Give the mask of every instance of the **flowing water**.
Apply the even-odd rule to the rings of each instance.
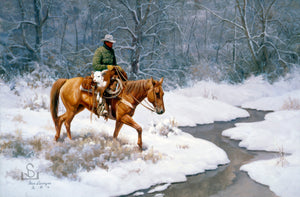
[[[145,190],[141,190],[138,192],[143,192],[145,197],[146,196],[196,197],[272,197],[276,196],[268,187],[255,182],[246,173],[239,170],[241,166],[252,161],[263,159],[269,159],[278,156],[274,153],[259,151],[249,151],[238,146],[238,141],[235,141],[221,135],[223,130],[234,127],[234,123],[249,122],[255,122],[264,120],[264,117],[267,112],[254,110],[248,110],[250,117],[246,118],[242,118],[227,122],[216,122],[211,124],[201,125],[194,127],[181,127],[182,130],[189,133],[195,137],[204,139],[212,142],[224,150],[227,154],[230,160],[229,164],[220,166],[215,170],[210,170],[196,175],[188,176],[186,182],[175,183],[171,184],[166,190],[149,194],[148,191],[156,187],[157,185]],[[133,196],[135,192],[127,196]]]

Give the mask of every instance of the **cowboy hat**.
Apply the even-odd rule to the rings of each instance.
[[[109,34],[104,35],[106,36],[100,41],[105,41],[109,42],[114,43],[117,41],[113,40],[113,36]]]

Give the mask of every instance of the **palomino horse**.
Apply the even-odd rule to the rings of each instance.
[[[158,81],[151,79],[146,80],[130,81],[122,82],[124,87],[120,94],[117,98],[107,99],[108,104],[111,106],[110,115],[110,119],[116,120],[115,128],[113,137],[117,138],[120,130],[124,124],[128,125],[136,129],[138,133],[138,146],[142,149],[142,127],[134,121],[132,117],[134,114],[136,108],[146,97],[153,106],[156,113],[161,114],[165,112],[163,97],[164,93],[162,88],[163,78]],[[74,116],[86,108],[95,114],[97,112],[93,107],[92,101],[94,100],[93,95],[84,92],[80,90],[80,86],[84,78],[80,77],[76,78],[66,79],[58,79],[52,86],[50,98],[50,109],[56,130],[55,140],[59,140],[62,123],[66,124],[65,125],[68,137],[72,139],[70,130],[71,122]],[[65,113],[59,116],[57,115],[58,111],[59,94],[66,109]]]

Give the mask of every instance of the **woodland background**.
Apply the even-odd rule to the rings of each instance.
[[[129,73],[130,79],[148,78],[152,76],[156,78],[165,77],[165,85],[168,89],[186,85],[194,80],[212,79],[216,81],[227,81],[233,83],[241,82],[253,75],[262,75],[271,82],[291,71],[295,67],[299,67],[300,43],[300,0],[200,0],[170,0],[166,1],[152,0],[66,0],[0,0],[0,74],[2,79],[7,82],[13,82],[18,77],[30,76],[29,80],[68,78],[89,75],[92,70],[91,62],[95,50],[102,44],[101,40],[105,34],[112,34],[117,41],[114,46],[118,63]]]

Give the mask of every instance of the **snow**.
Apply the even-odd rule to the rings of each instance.
[[[274,192],[279,196],[286,197],[292,197],[299,196],[300,192],[299,193],[300,171],[300,157],[299,153],[295,153],[290,156],[285,156],[285,160],[289,163],[282,166],[280,163],[280,159],[263,160],[244,165],[241,168],[241,170],[246,171],[252,179],[262,184],[269,185],[270,189]]]
[[[184,95],[191,97],[201,96],[202,97],[212,99],[216,99],[235,106],[241,106],[247,108],[259,109],[269,103],[262,103],[258,106],[251,106],[250,103],[261,99],[276,97],[281,96],[285,94],[292,94],[293,91],[299,91],[300,87],[299,78],[299,71],[296,72],[285,77],[271,84],[264,80],[262,76],[255,77],[251,77],[241,84],[229,84],[224,82],[222,83],[215,83],[211,81],[200,81],[190,87],[178,90],[176,91]],[[264,110],[271,110],[274,108],[269,108],[264,107]]]
[[[9,86],[1,82],[0,99],[1,135],[7,136],[12,135],[16,137],[21,134],[23,140],[31,139],[35,137],[42,137],[49,148],[42,151],[38,157],[10,157],[1,152],[0,159],[0,196],[51,196],[95,196],[116,196],[130,193],[158,185],[148,192],[160,192],[167,188],[171,183],[185,181],[187,175],[197,174],[205,171],[215,169],[220,165],[230,162],[225,152],[214,144],[205,140],[198,139],[180,130],[177,126],[192,126],[220,121],[229,121],[236,118],[249,116],[247,111],[236,106],[256,109],[276,111],[268,114],[263,122],[236,124],[235,128],[224,130],[223,135],[241,141],[239,145],[251,150],[262,150],[280,152],[277,157],[271,160],[253,162],[242,166],[241,170],[246,171],[253,180],[266,185],[279,196],[300,196],[297,185],[300,179],[300,123],[300,112],[297,104],[300,100],[300,91],[299,74],[294,74],[271,84],[259,77],[252,77],[243,83],[235,85],[223,83],[215,83],[211,81],[200,81],[190,87],[166,92],[164,98],[166,111],[162,116],[152,113],[141,106],[137,108],[134,118],[143,128],[143,142],[146,149],[141,153],[136,151],[137,133],[133,128],[127,126],[123,127],[118,138],[127,142],[121,146],[121,152],[127,148],[133,152],[118,161],[118,152],[110,152],[115,145],[109,141],[113,145],[105,147],[105,154],[111,153],[117,160],[107,160],[104,164],[107,168],[97,167],[89,171],[79,167],[76,172],[76,178],[64,177],[58,177],[53,173],[47,171],[51,163],[45,156],[49,152],[55,152],[59,148],[72,146],[76,143],[82,143],[83,136],[93,133],[95,136],[101,134],[109,136],[113,136],[114,121],[107,122],[94,116],[90,122],[90,113],[86,110],[75,117],[71,125],[72,135],[79,138],[72,141],[66,139],[56,145],[53,141],[55,132],[49,109],[49,88],[45,89],[38,87],[27,87],[26,82],[21,81],[16,85],[14,90],[10,90]],[[41,173],[38,181],[20,181],[20,172],[26,172],[26,166],[29,162],[34,164],[35,170]],[[98,142],[93,140],[83,144],[86,153],[93,152]],[[76,154],[76,146],[70,149],[68,154]],[[104,161],[105,156],[101,155],[97,161]],[[143,195],[143,192],[137,192],[133,195]],[[39,189],[45,183],[50,184]],[[60,107],[60,114],[65,109]],[[66,133],[64,127],[61,133]],[[78,154],[80,158],[84,152]]]
[[[276,158],[269,160],[258,161],[241,166],[241,170],[246,171],[250,177],[260,183],[270,186],[270,189],[280,196],[292,197],[300,195],[299,187],[300,175],[300,110],[292,110],[290,111],[278,111],[267,114],[264,121],[252,123],[242,123],[236,124],[236,127],[223,131],[222,134],[236,140],[241,140],[239,146],[244,147],[250,150],[262,150],[279,152]],[[285,153],[291,154],[288,157]]]
[[[176,91],[175,92],[171,92],[165,95],[164,99],[165,103],[166,113],[162,115],[162,117],[174,117],[178,122],[179,126],[196,126],[196,124],[205,124],[212,123],[215,121],[229,121],[234,119],[238,117],[248,117],[249,113],[245,110],[241,109],[218,100],[214,100],[195,95],[197,96],[187,95],[184,93],[186,92]],[[154,120],[157,120],[161,118],[161,116],[155,116],[157,117],[153,117]],[[144,117],[137,114],[137,120],[141,120],[138,118]],[[145,117],[151,117],[151,116],[148,112],[149,115]],[[139,113],[139,110],[136,112]]]
[[[246,111],[221,102],[198,97],[190,98],[179,94],[175,99],[171,99],[175,95],[171,92],[166,92],[165,97],[166,108],[171,110],[167,114],[160,116],[149,112],[140,105],[134,118],[143,126],[143,142],[146,149],[141,153],[134,153],[122,160],[113,162],[109,160],[105,163],[108,169],[97,167],[90,172],[83,169],[77,169],[75,181],[69,177],[58,177],[46,170],[52,163],[44,157],[48,153],[52,154],[62,149],[57,149],[53,140],[55,132],[48,106],[50,89],[34,88],[26,87],[26,83],[21,81],[12,92],[6,84],[1,84],[0,96],[1,102],[6,104],[1,106],[1,135],[7,136],[11,134],[15,136],[21,135],[23,141],[37,137],[42,137],[49,147],[36,157],[12,157],[4,154],[0,154],[0,195],[9,194],[17,196],[52,196],[55,192],[55,196],[79,196],[88,195],[113,196],[126,194],[158,184],[164,184],[165,187],[157,187],[156,191],[164,190],[170,183],[186,181],[186,175],[198,174],[205,171],[215,169],[220,165],[230,162],[225,152],[211,142],[196,138],[178,129],[177,125],[192,125],[219,120],[230,120],[242,116],[249,116]],[[105,133],[109,136],[113,136],[114,121],[99,120],[94,116],[90,123],[90,113],[86,110],[74,118],[71,128],[73,136],[82,136],[91,130],[101,133]],[[124,139],[129,142],[125,146],[132,149],[137,148],[137,133],[132,127],[124,126],[120,132],[119,139]],[[35,170],[41,174],[38,181],[19,181],[21,172],[26,172],[26,166],[29,162],[34,164]],[[97,142],[92,141],[85,145],[85,151],[92,151]],[[196,104],[191,107],[185,108],[185,98]],[[66,138],[62,143],[67,146],[72,146],[72,142]],[[70,149],[66,156],[77,153],[75,147]],[[197,110],[203,108],[205,113],[197,116]],[[216,106],[221,110],[222,114],[215,114]],[[49,183],[49,187],[38,188],[44,183]],[[201,102],[197,106],[197,102],[199,98]],[[65,110],[60,107],[60,113]],[[194,118],[188,122],[189,117]],[[107,152],[112,148],[107,147]],[[178,109],[183,113],[178,113]],[[66,132],[63,127],[62,132]]]
[[[229,136],[231,139],[240,140],[239,146],[244,147],[250,150],[254,150],[279,151],[279,148],[283,147],[285,153],[292,153],[297,152],[297,148],[299,151],[300,145],[300,131],[299,133],[300,125],[300,110],[294,110],[292,111],[279,111],[267,114],[264,121],[252,123],[238,123],[235,128],[233,128],[223,131],[223,136]]]
[[[165,190],[166,189],[170,186],[170,183],[168,183],[166,184],[160,185],[156,187],[155,188],[150,190],[148,193],[152,193]]]
[[[284,103],[289,101],[290,100],[296,99],[300,98],[300,90],[298,89],[296,90],[285,93],[282,94],[278,96],[269,96],[258,99],[253,101],[247,102],[242,105],[242,107],[247,108],[262,110],[266,110],[264,111],[271,110],[276,111],[284,109]]]
[[[228,129],[222,132],[222,135],[230,137],[231,139],[240,140],[239,146],[244,147],[250,150],[261,150],[278,152],[274,159],[257,161],[243,165],[241,168],[242,171],[246,171],[252,179],[262,184],[268,185],[275,194],[282,197],[289,197],[300,196],[299,184],[300,180],[300,98],[299,77],[297,77],[292,80],[280,81],[265,89],[264,93],[264,96],[257,97],[253,100],[246,100],[241,104],[244,107],[261,110],[273,110],[274,112],[267,114],[264,121],[251,123],[237,123],[235,128]],[[264,89],[260,87],[258,90],[258,95],[260,90]]]

